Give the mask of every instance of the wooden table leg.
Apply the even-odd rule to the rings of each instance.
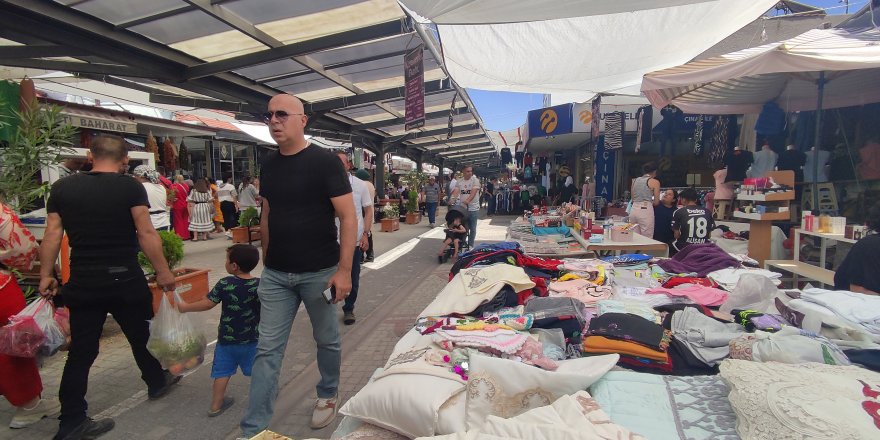
[[[749,256],[759,262],[759,266],[763,266],[765,260],[770,259],[771,237],[772,221],[752,220],[750,224],[748,247]]]

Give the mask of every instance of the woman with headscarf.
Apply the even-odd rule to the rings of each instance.
[[[190,239],[189,224],[189,215],[187,203],[187,199],[189,194],[189,188],[184,182],[184,176],[178,175],[175,182],[172,186],[172,190],[175,194],[175,200],[172,206],[172,218],[174,231],[184,240]]]
[[[152,224],[157,231],[167,231],[171,229],[171,222],[168,210],[168,194],[166,188],[160,183],[158,171],[152,169],[147,165],[139,165],[134,169],[133,174],[136,179],[144,186],[147,193],[149,205],[149,211]]]
[[[220,206],[220,202],[218,194],[218,188],[217,184],[208,177],[204,177],[206,182],[210,188],[213,200],[214,209],[214,213],[213,220],[215,226],[214,231],[216,233],[224,233],[225,231],[223,227],[224,219]]]
[[[189,230],[194,234],[191,241],[198,241],[200,238],[207,241],[210,237],[209,234],[214,230],[213,217],[213,198],[207,183],[204,179],[197,179],[195,184],[187,199],[189,211]]]

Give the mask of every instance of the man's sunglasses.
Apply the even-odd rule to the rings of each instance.
[[[285,122],[289,116],[298,115],[305,115],[302,113],[289,113],[280,109],[279,111],[269,111],[262,114],[262,119],[263,117],[264,122],[268,124],[271,120],[273,116],[277,118],[280,122]]]

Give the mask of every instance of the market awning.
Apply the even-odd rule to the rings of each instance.
[[[566,94],[571,101],[588,101],[595,93],[628,94],[638,95],[642,74],[685,63],[758,17],[776,4],[777,0],[540,0],[525,2],[513,2],[501,0],[476,1],[460,0],[438,2],[431,0],[401,0],[406,7],[436,24],[443,47],[444,62],[451,77],[463,87],[491,90],[537,93]]]
[[[823,108],[831,108],[861,105],[880,101],[880,30],[871,28],[859,30],[835,29],[812,30],[792,39],[685,64],[681,66],[650,73],[644,76],[642,90],[655,107],[673,104],[686,112],[705,114],[759,113],[764,103],[774,101],[786,111],[813,110],[817,104],[817,80],[820,72],[826,72]]]
[[[271,96],[285,91],[303,98],[310,120],[307,130],[310,134],[358,143],[370,149],[425,154],[425,158],[443,157],[444,152],[434,152],[412,140],[433,140],[436,145],[457,140],[463,131],[482,131],[482,123],[465,91],[448,79],[435,42],[416,29],[395,0],[339,0],[319,2],[293,2],[285,0],[61,0],[53,2],[10,0],[0,2],[0,67],[73,72],[79,77],[144,92],[150,104],[191,108],[208,108],[234,112],[243,120],[256,120]],[[406,131],[402,127],[405,119],[404,54],[424,44],[425,127]],[[453,129],[448,137],[450,112]]]

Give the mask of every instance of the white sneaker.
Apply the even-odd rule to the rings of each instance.
[[[52,417],[57,416],[60,412],[60,403],[58,399],[54,398],[50,399],[41,399],[39,403],[31,409],[17,408],[15,414],[10,423],[9,427],[13,429],[18,429],[26,427],[40,421],[45,417]]]
[[[337,414],[337,396],[330,398],[318,398],[315,405],[310,426],[313,429],[320,429],[325,427],[332,423]]]

